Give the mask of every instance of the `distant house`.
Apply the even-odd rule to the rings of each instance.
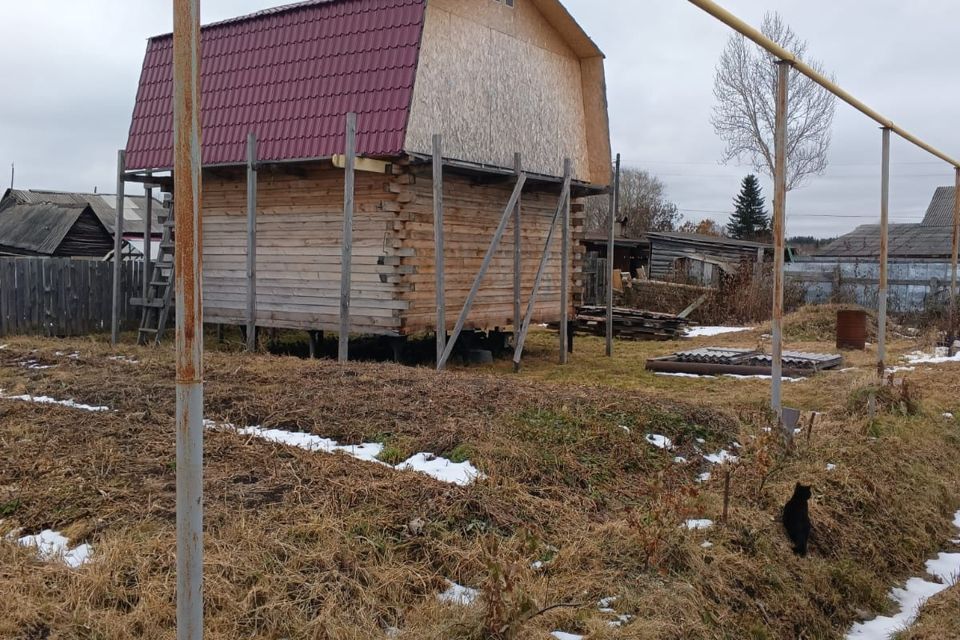
[[[683,279],[688,282],[708,286],[718,286],[721,275],[737,273],[744,265],[754,266],[758,263],[772,262],[774,254],[774,245],[707,235],[667,232],[652,232],[647,234],[650,246],[649,274],[652,279],[665,280]],[[785,259],[789,262],[792,256],[787,248]]]
[[[0,256],[13,256],[79,257],[104,258],[114,247],[113,237],[88,204],[66,204],[38,203],[22,204],[12,201],[8,201],[0,207]]]
[[[8,189],[0,201],[0,208],[15,206],[51,205],[68,210],[79,207],[89,206],[91,211],[111,238],[110,247],[101,257],[113,249],[113,235],[116,223],[116,196],[108,194],[37,190]],[[126,196],[124,204],[123,238],[135,252],[142,253],[144,249],[146,196]],[[154,218],[151,229],[153,245],[152,256],[157,255],[157,247],[163,230],[157,220],[157,216],[161,211],[163,204],[155,199],[152,208]],[[0,246],[4,238],[0,235]]]
[[[945,297],[950,280],[950,268],[952,249],[952,226],[955,189],[951,187],[940,187],[935,192],[922,223],[890,224],[888,252],[891,308],[904,311],[919,309],[930,302]],[[787,270],[791,277],[807,286],[809,302],[818,302],[838,298],[847,299],[871,306],[876,304],[879,281],[880,224],[861,225],[822,249],[813,256],[799,259]]]

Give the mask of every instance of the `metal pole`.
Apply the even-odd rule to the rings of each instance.
[[[177,447],[176,471],[177,551],[177,640],[201,640],[203,633],[203,594],[202,585],[203,539],[202,523],[203,399],[202,250],[202,173],[200,105],[200,0],[174,0],[173,72],[174,78],[174,197],[178,211],[175,217],[177,246],[175,254],[176,304],[176,421]]]
[[[152,240],[153,204],[152,188],[148,186],[145,188],[146,208],[144,222],[144,260],[142,278],[142,298],[146,303],[149,293],[149,284],[151,280]],[[152,176],[152,171],[147,171],[146,175],[149,180]]]
[[[344,211],[341,265],[340,322],[338,359],[341,363],[349,361],[349,342],[352,254],[352,234],[354,206],[356,150],[357,116],[355,113],[348,113],[346,117],[345,150],[346,161],[345,166]]]
[[[125,151],[121,149],[118,153],[116,211],[116,218],[114,228],[114,259],[111,324],[111,342],[115,347],[119,341],[120,326],[121,294],[123,233],[125,186],[124,174],[125,170]]]
[[[774,239],[774,280],[772,324],[772,408],[778,420],[778,425],[783,426],[782,389],[782,363],[783,347],[782,324],[784,297],[784,259],[787,161],[786,152],[787,142],[788,88],[791,63],[781,60],[776,63],[778,72],[775,127],[775,180],[773,233]],[[792,440],[792,430],[786,436],[788,442]]]
[[[256,351],[257,283],[257,271],[256,267],[257,251],[256,229],[257,221],[257,187],[258,175],[257,162],[258,146],[256,134],[249,132],[247,142],[247,257],[246,261],[247,291],[246,338],[246,347],[248,352],[252,353]]]
[[[438,134],[433,136],[433,189],[434,211],[435,261],[436,276],[435,277],[437,318],[436,331],[436,358],[437,364],[442,360],[446,345],[445,294],[445,257],[444,234],[443,181],[442,136]]]
[[[953,354],[953,343],[957,338],[957,328],[958,312],[957,308],[958,300],[958,254],[960,254],[960,166],[955,169],[955,193],[952,240],[951,283],[950,324],[949,337],[950,341],[949,350]]]
[[[885,371],[886,349],[886,327],[888,304],[888,265],[889,243],[889,200],[890,178],[890,149],[891,141],[889,128],[882,128],[881,212],[880,261],[880,278],[878,302],[878,376],[883,377]]]
[[[560,364],[566,364],[568,360],[569,300],[569,282],[570,226],[570,199],[569,194],[566,198],[566,204],[563,210],[561,257],[561,281],[560,286],[561,308],[560,331]],[[564,160],[564,183],[568,190],[571,183],[566,179],[572,175],[572,163],[569,158]]]
[[[607,263],[605,281],[607,286],[606,295],[607,310],[606,327],[606,357],[613,357],[613,337],[614,333],[613,310],[613,295],[614,283],[613,276],[615,249],[615,229],[619,211],[619,196],[621,161],[621,155],[617,153],[614,173],[611,188],[608,222],[608,234]]]
[[[15,163],[11,163],[11,174],[10,189],[12,190],[14,189],[15,175]]]
[[[520,333],[523,316],[521,306],[522,284],[522,202],[518,200],[514,214],[514,281],[513,285],[514,303],[513,325],[514,337],[514,345],[516,345]],[[522,156],[518,151],[514,157],[514,168],[518,179],[522,171]]]

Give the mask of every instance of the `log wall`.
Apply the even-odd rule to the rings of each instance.
[[[328,163],[299,167],[294,173],[260,170],[258,186],[257,253],[257,324],[262,327],[338,331],[339,323],[340,251],[342,232],[343,172]],[[433,233],[432,181],[429,170],[419,174],[409,167],[395,166],[390,175],[357,172],[356,188],[351,313],[351,333],[377,335],[411,335],[435,330],[435,257]],[[204,322],[244,325],[246,316],[246,258],[247,246],[245,173],[205,173],[203,198]],[[470,177],[449,175],[444,182],[448,330],[453,328],[514,186],[511,178],[483,186]],[[513,227],[510,223],[469,318],[468,329],[513,325]],[[525,308],[559,196],[559,186],[539,191],[529,183],[523,195],[523,303]],[[560,319],[560,230],[558,226],[534,321],[553,322]],[[578,240],[583,230],[582,204],[575,202],[572,208],[572,292],[580,291],[582,250]]]

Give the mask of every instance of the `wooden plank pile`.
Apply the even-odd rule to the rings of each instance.
[[[621,339],[644,340],[672,340],[680,338],[688,325],[688,321],[684,317],[635,309],[614,307],[613,313],[614,335]],[[575,319],[577,332],[602,336],[606,335],[606,321],[607,311],[606,307],[587,306],[579,309]]]

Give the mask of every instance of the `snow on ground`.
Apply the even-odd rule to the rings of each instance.
[[[668,450],[672,448],[673,444],[671,440],[663,435],[653,434],[648,434],[644,437],[648,443],[660,449]]]
[[[897,634],[913,625],[921,608],[927,600],[957,583],[957,579],[960,574],[960,553],[941,553],[926,563],[926,571],[929,577],[934,577],[937,581],[917,577],[909,579],[903,588],[896,587],[891,590],[890,598],[899,605],[900,611],[892,616],[880,616],[872,620],[855,624],[846,636],[846,640],[889,640]],[[954,516],[954,524],[960,529],[960,511]]]
[[[585,636],[565,632],[561,631],[555,631],[551,633],[551,634],[555,640],[584,640]]]
[[[18,543],[22,546],[31,546],[36,548],[38,558],[47,561],[59,561],[71,568],[76,568],[86,563],[92,554],[92,547],[87,544],[80,545],[70,550],[68,538],[57,532],[47,529],[36,535],[30,535],[19,538]]]
[[[829,471],[834,471],[837,467],[835,464],[829,463],[826,466],[826,470]]]
[[[410,470],[430,476],[440,481],[465,487],[486,476],[468,461],[457,463],[430,453],[422,452],[393,467],[377,459],[385,447],[379,443],[365,443],[357,445],[342,445],[331,439],[305,433],[258,427],[237,428],[232,425],[219,425],[209,419],[206,423],[206,428],[216,428],[221,427],[235,432],[240,435],[253,437],[277,444],[291,446],[313,452],[320,452],[333,454],[342,453],[362,461],[383,464],[399,471]]]
[[[479,597],[481,593],[477,590],[463,586],[448,580],[448,589],[437,596],[438,600],[443,603],[462,606],[471,606]]]
[[[719,376],[672,372],[656,372],[655,376],[670,377],[700,379],[717,379]],[[723,374],[719,377],[743,380],[771,380],[773,376],[767,375],[750,375],[728,374]],[[806,378],[783,377],[782,382],[800,382],[806,380]]]
[[[705,472],[700,474],[697,478],[697,482],[699,483],[703,483],[708,482],[711,478],[713,473],[709,472]]]
[[[134,358],[127,356],[121,355],[116,356],[112,356],[108,357],[108,360],[121,362],[129,364],[139,364],[139,361]]]
[[[716,379],[716,376],[708,375],[703,375],[683,373],[658,372],[654,374],[657,376],[666,377],[691,378]]]
[[[938,347],[932,355],[924,352],[918,351],[905,355],[904,358],[907,362],[914,365],[919,364],[941,364],[955,362],[960,362],[960,352],[953,357],[949,357],[949,349],[942,347]]]
[[[703,455],[704,459],[713,464],[721,464],[729,462],[731,463],[735,463],[739,461],[738,457],[733,455],[724,449],[715,454]]]
[[[683,336],[684,338],[709,337],[726,334],[744,332],[754,330],[750,327],[736,327],[714,326],[702,326],[698,327],[691,327],[686,329]]]
[[[19,395],[15,396],[10,396],[4,395],[4,390],[0,388],[0,399],[30,402],[41,404],[53,404],[86,411],[95,412],[103,412],[110,411],[109,407],[101,406],[95,406],[77,403],[71,399],[69,400],[58,400],[44,396]]]
[[[704,530],[713,527],[714,523],[712,520],[706,519],[690,519],[685,522],[685,527],[689,530]]]
[[[43,370],[55,368],[58,365],[41,365],[39,360],[33,359],[20,360],[19,365],[21,367],[33,370]]]

